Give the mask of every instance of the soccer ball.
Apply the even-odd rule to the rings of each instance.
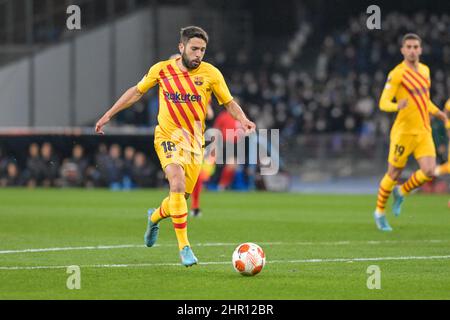
[[[265,255],[261,247],[256,244],[248,242],[240,244],[234,251],[232,257],[232,261],[234,269],[239,273],[246,276],[252,276],[258,274],[263,268],[265,264]]]

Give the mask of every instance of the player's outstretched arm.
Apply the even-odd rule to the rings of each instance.
[[[143,95],[137,88],[137,86],[133,86],[126,91],[116,102],[97,122],[95,128],[95,132],[99,134],[104,134],[103,130],[103,126],[108,123],[113,116],[119,112],[129,107],[135,103],[140,100]]]
[[[228,112],[232,115],[234,119],[238,120],[241,124],[244,130],[245,135],[249,135],[255,131],[256,127],[255,123],[249,120],[245,114],[240,106],[233,100],[230,101],[230,102],[224,105]]]
[[[449,121],[447,116],[444,112],[439,110],[439,111],[432,115],[442,121],[446,126],[446,128],[449,124],[448,121]]]
[[[437,118],[443,122],[446,127],[448,126],[448,117],[446,113],[447,112],[441,111],[430,99],[428,106],[429,111],[433,117]]]

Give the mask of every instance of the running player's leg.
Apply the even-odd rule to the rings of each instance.
[[[175,164],[169,164],[165,170],[166,175],[169,182],[170,191],[169,202],[169,211],[175,230],[180,251],[184,246],[190,246],[187,235],[187,204],[185,196],[185,173],[181,165]]]
[[[165,171],[167,166],[171,164],[177,164],[181,165],[183,162],[182,150],[178,148],[171,138],[163,134],[162,130],[157,126],[155,129],[155,134],[154,147],[160,161],[162,169]],[[149,247],[153,246],[157,240],[159,228],[159,222],[163,219],[170,217],[170,208],[169,204],[170,200],[170,195],[162,200],[160,206],[156,209],[153,208],[148,210],[148,219],[147,228],[144,237],[145,244]]]
[[[170,188],[170,199],[169,203],[170,209],[170,213],[177,237],[179,245],[181,261],[183,265],[190,266],[197,263],[198,260],[193,253],[187,237],[187,199],[193,191],[195,185],[197,181],[201,167],[202,159],[202,155],[195,155],[187,152],[183,152],[183,168],[180,166],[171,166],[166,168],[166,174],[169,180]]]
[[[170,216],[169,209],[169,197],[166,197],[162,202],[160,206],[156,209],[152,208],[148,210],[148,218],[147,227],[146,231],[144,235],[144,241],[147,247],[152,247],[156,243],[158,235],[159,229],[159,222],[164,219]]]
[[[376,209],[374,213],[374,218],[377,226],[380,230],[385,231],[391,231],[392,229],[389,224],[386,217],[386,204],[392,191],[397,184],[398,179],[400,176],[403,168],[397,168],[390,164],[388,166],[388,172],[385,174],[380,183],[378,193]]]
[[[203,154],[191,153],[192,161],[186,165],[186,194],[192,194],[191,211],[191,216],[198,217],[200,214],[199,210],[200,200],[200,196],[202,188],[205,175],[202,171],[203,161]]]
[[[182,264],[186,266],[191,266],[199,262],[192,252],[187,233],[187,204],[185,196],[186,184],[185,171],[179,164],[171,164],[166,167],[165,171],[170,187],[169,206],[170,214],[173,224],[178,242]]]
[[[434,177],[434,173],[436,165],[435,157],[424,157],[417,159],[420,169],[413,173],[409,179],[400,187],[400,192],[402,196],[407,195],[412,191],[420,187],[427,182],[432,181]]]
[[[391,193],[394,188],[397,184],[397,182],[402,172],[403,168],[397,168],[389,164],[388,167],[388,172],[385,174],[380,183],[378,193],[376,212],[380,214],[380,215],[384,215],[385,213],[386,204]]]
[[[436,155],[435,146],[431,134],[427,134],[421,138],[414,152],[414,155],[419,165],[420,169],[413,173],[409,179],[400,188],[400,192],[401,196],[408,195],[412,191],[418,188],[427,182],[432,181],[435,176],[434,174],[436,166]]]
[[[391,135],[390,148],[388,160],[388,171],[383,178],[380,183],[377,200],[377,205],[374,214],[375,221],[378,228],[383,231],[391,231],[392,229],[389,225],[386,218],[386,205],[391,193],[394,192],[394,201],[393,208],[394,212],[400,208],[403,198],[398,198],[397,189],[398,180],[404,167],[406,166],[408,158],[414,148],[413,137],[408,135]]]
[[[198,155],[191,154],[185,153],[184,160],[185,158],[184,173],[185,182],[184,191],[185,189],[184,198],[186,199],[184,202],[186,206],[183,212],[182,220],[175,220],[172,214],[173,225],[183,223],[187,224],[187,203],[186,201],[190,196],[193,193],[194,187],[198,179],[201,167],[202,160],[202,156]],[[193,253],[189,244],[189,243],[183,247],[183,244],[180,244],[180,254],[182,262],[185,266],[189,266],[198,262],[198,260]],[[178,237],[179,233],[183,232],[183,228],[179,230],[175,229]]]
[[[170,216],[169,205],[169,197],[165,197],[158,208],[154,210],[153,214],[151,216],[151,220],[153,223],[157,223],[161,220],[169,217]]]

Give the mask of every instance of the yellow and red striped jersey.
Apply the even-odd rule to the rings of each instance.
[[[436,114],[440,109],[430,100],[430,91],[431,81],[429,68],[425,64],[419,63],[418,71],[412,69],[404,62],[398,65],[389,73],[387,81],[380,100],[380,109],[387,112],[398,112],[396,119],[390,133],[416,134],[427,133],[431,133],[430,118],[429,114]],[[398,100],[406,99],[409,101],[405,109],[398,111]]]
[[[233,100],[222,74],[217,68],[206,62],[201,62],[200,66],[193,70],[183,72],[177,65],[178,58],[159,62],[152,66],[148,72],[137,85],[138,90],[142,93],[146,92],[151,88],[158,84],[159,86],[159,102],[158,125],[165,135],[172,138],[181,148],[198,153],[203,153],[201,148],[204,144],[204,139],[205,121],[207,110],[207,106],[213,93],[220,104],[227,104]]]

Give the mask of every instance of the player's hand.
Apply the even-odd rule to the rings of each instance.
[[[108,117],[104,116],[98,120],[95,127],[95,132],[98,134],[104,134],[103,127],[105,125],[109,122],[110,119]]]
[[[241,119],[241,124],[245,135],[249,135],[254,132],[255,132],[256,126],[253,122],[247,119],[243,119],[242,121]]]
[[[403,99],[399,101],[398,106],[398,111],[402,110],[402,109],[406,108],[406,107],[408,103],[408,99]]]

